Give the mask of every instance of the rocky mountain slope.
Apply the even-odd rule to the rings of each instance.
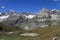
[[[51,26],[54,25],[58,25],[60,22],[60,11],[55,9],[51,10],[49,10],[45,8],[44,8],[38,12],[35,14],[34,14],[27,12],[21,12],[19,13],[12,10],[9,11],[3,14],[2,12],[0,15],[0,23],[1,23],[8,26],[17,26],[19,28],[26,30],[31,30],[36,28],[45,27]]]

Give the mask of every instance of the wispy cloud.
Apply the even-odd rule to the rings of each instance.
[[[60,0],[52,0],[56,2]]]
[[[5,6],[1,6],[1,8],[5,8]]]
[[[56,4],[56,8],[59,8],[60,10],[60,0],[54,0],[55,4]]]

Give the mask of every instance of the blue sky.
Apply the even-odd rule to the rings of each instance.
[[[17,12],[30,12],[35,13],[39,11],[39,10],[43,8],[52,9],[59,9],[60,11],[60,0],[0,0],[0,12],[4,12],[12,9],[16,11]]]

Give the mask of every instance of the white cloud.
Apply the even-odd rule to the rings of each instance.
[[[5,8],[5,6],[1,6],[1,8]]]
[[[60,0],[54,0],[56,2]]]

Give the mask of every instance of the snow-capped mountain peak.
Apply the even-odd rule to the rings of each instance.
[[[55,11],[59,12],[60,11],[56,9],[52,9],[51,11]]]
[[[45,8],[44,8],[40,11],[44,12],[49,10]]]

